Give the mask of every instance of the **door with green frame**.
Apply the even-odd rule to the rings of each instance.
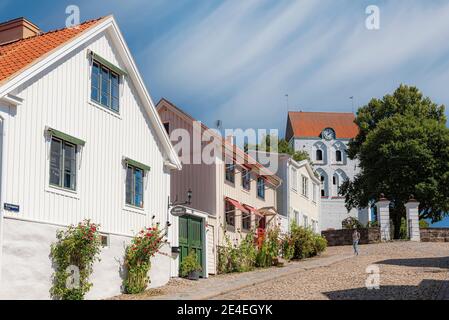
[[[203,260],[203,226],[202,219],[193,216],[187,215],[179,217],[179,232],[180,264],[186,256],[192,251],[196,252],[197,259],[201,266],[204,271]]]

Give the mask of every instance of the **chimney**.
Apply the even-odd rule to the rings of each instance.
[[[29,21],[22,17],[20,18],[14,19],[6,22],[0,23],[0,45],[34,36],[35,36],[41,33],[40,29],[35,25]]]

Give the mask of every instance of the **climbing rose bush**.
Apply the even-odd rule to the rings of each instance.
[[[101,249],[101,238],[98,230],[100,226],[89,221],[91,220],[85,220],[76,226],[72,225],[65,230],[61,230],[57,232],[57,242],[51,245],[51,256],[56,270],[53,275],[53,285],[49,292],[53,298],[64,300],[83,300],[85,295],[90,289],[93,284],[89,282],[89,278],[93,270],[93,265],[95,261],[100,260],[98,257]]]
[[[159,227],[159,223],[149,228],[142,229],[132,240],[130,245],[126,248],[125,257],[125,266],[127,269],[127,275],[124,281],[124,288],[126,293],[133,294],[143,292],[147,287],[150,280],[148,276],[148,273],[151,268],[151,263],[150,259],[158,252],[166,241],[162,241],[164,236],[163,231]]]

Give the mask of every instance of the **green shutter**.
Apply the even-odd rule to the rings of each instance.
[[[111,70],[116,73],[120,75],[127,75],[127,72],[116,66],[102,57],[95,53],[91,51],[91,53],[92,59],[98,62]]]
[[[151,167],[136,161],[128,158],[125,158],[125,163],[134,167],[141,169],[145,171],[150,171]]]
[[[55,137],[68,142],[72,143],[76,145],[83,146],[85,145],[85,141],[82,140],[64,133],[55,129],[51,128],[48,128],[47,131],[52,135],[50,136]]]

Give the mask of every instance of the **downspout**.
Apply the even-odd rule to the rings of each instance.
[[[0,115],[0,120],[2,123],[2,132],[0,132],[2,141],[1,148],[1,171],[0,194],[0,284],[2,279],[2,271],[3,263],[2,256],[3,248],[4,226],[3,228],[4,222],[4,197],[6,184],[6,180],[5,175],[6,174],[5,167],[6,169],[5,162],[5,157],[6,151],[5,153],[6,147],[5,149],[6,141],[5,137],[6,135],[6,122],[4,117]]]
[[[286,202],[287,222],[287,232],[289,232],[290,224],[291,226],[290,219],[290,183],[291,185],[290,176],[290,169],[291,163],[290,158],[287,162],[286,170],[286,175],[285,175],[287,183],[286,184],[286,196],[287,200]]]

